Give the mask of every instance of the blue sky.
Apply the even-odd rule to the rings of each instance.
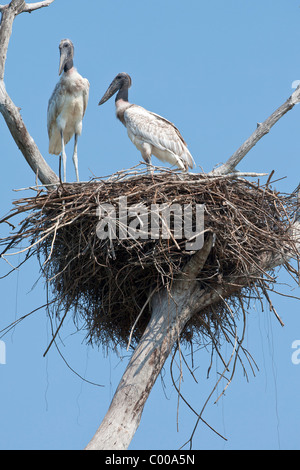
[[[90,97],[78,149],[80,179],[85,180],[131,167],[140,161],[140,155],[128,138],[125,129],[115,118],[113,99],[100,108],[96,105],[117,72],[125,71],[131,75],[133,84],[129,94],[130,100],[171,120],[181,131],[198,166],[205,171],[226,160],[266,117],[289,97],[294,81],[300,79],[300,3],[293,0],[210,1],[192,0],[108,1],[90,0],[84,2],[77,0],[56,0],[50,7],[16,19],[8,53],[5,79],[6,87],[15,104],[20,107],[25,124],[51,167],[58,172],[58,158],[47,154],[46,104],[58,79],[58,43],[67,36],[75,44],[75,64],[79,72],[91,82]],[[0,365],[0,449],[82,449],[92,437],[105,413],[128,360],[127,351],[109,351],[86,346],[83,331],[77,332],[70,317],[61,336],[60,351],[70,367],[87,380],[103,385],[99,387],[83,381],[69,369],[54,346],[44,359],[43,354],[51,338],[51,329],[43,308],[23,322],[4,338],[6,349],[6,365]],[[245,344],[259,367],[254,378],[248,366],[249,383],[239,366],[225,396],[214,406],[215,394],[203,416],[216,430],[227,437],[227,443],[203,425],[199,426],[193,441],[194,449],[299,449],[299,399],[300,365],[292,364],[293,342],[300,339],[299,302],[279,296],[272,296],[274,303],[285,324],[283,329],[265,305],[263,313],[259,305],[253,305],[248,316]],[[184,404],[180,403],[177,428],[177,395],[170,382],[168,361],[162,375],[157,381],[144,410],[140,426],[129,449],[177,449],[188,439],[196,419]],[[300,130],[300,106],[295,106],[248,155],[238,167],[243,171],[275,172],[275,178],[286,177],[274,185],[279,191],[290,192],[299,184]],[[39,277],[38,265],[33,259],[18,272],[0,281],[1,302],[0,329],[46,302],[46,293],[42,279],[35,285]],[[35,183],[35,177],[17,148],[0,116],[1,187],[0,216],[11,210],[13,200],[26,195],[12,191]],[[201,350],[195,356],[198,384],[185,372],[182,391],[195,409],[200,411],[216,380],[222,364],[215,362],[208,381],[206,375],[210,359],[209,351]],[[278,273],[281,291],[299,297],[299,288],[289,287],[290,281],[283,270]],[[71,156],[73,143],[66,147],[68,158],[67,177],[70,182],[75,179]],[[8,266],[1,261],[0,276],[7,272]],[[224,353],[230,355],[230,348],[225,346]]]

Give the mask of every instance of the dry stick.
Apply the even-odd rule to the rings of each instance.
[[[7,253],[6,256],[12,256],[26,252],[27,252],[35,246],[41,244],[41,242],[47,238],[54,229],[55,232],[55,227],[53,230],[53,227],[50,227],[46,232],[45,230],[46,235],[42,236],[40,239],[33,243],[29,246],[24,249],[18,251],[13,253]],[[0,256],[3,257],[3,255]]]
[[[19,269],[17,268],[10,263],[5,257],[2,253],[0,256],[1,259],[5,259],[3,260],[11,267],[13,271],[14,271]]]
[[[241,303],[243,314],[243,328],[241,340],[237,341],[238,346],[235,352],[235,359],[233,364],[232,373],[227,383],[222,392],[216,400],[215,403],[216,404],[220,398],[222,396],[225,394],[226,390],[232,381],[235,372],[236,364],[237,360],[239,356],[239,350],[244,340],[245,333],[246,329],[246,316],[245,311],[243,307],[242,303]],[[236,341],[237,339],[237,337],[236,335]]]
[[[229,370],[228,366],[234,354],[235,358],[232,373],[230,378],[228,379],[227,380],[227,384],[220,395],[216,400],[214,403],[216,404],[222,395],[223,395],[230,384],[234,375],[237,359],[240,359],[238,352],[243,342],[245,334],[246,322],[245,310],[244,309],[242,305],[242,308],[244,319],[242,336],[241,340],[237,341],[237,335],[236,331],[234,337],[235,338],[235,342],[238,342],[238,346],[235,352],[235,348],[236,346],[234,344],[232,355],[228,363],[225,368],[224,373],[220,374],[220,378],[217,383],[212,392],[213,393],[216,388],[216,387],[222,378],[226,378],[224,374],[225,374],[225,370]],[[207,400],[199,416],[199,419],[201,419],[201,415],[203,412],[208,402]],[[193,438],[193,434],[194,434],[197,427],[197,422],[196,424],[193,433],[190,440],[191,442]],[[251,363],[250,363],[248,358],[247,358],[251,368],[253,372],[253,369]],[[231,308],[227,305],[227,306],[231,312]],[[243,364],[242,364],[244,371],[245,371]],[[209,398],[210,399],[212,393]],[[242,350],[244,351],[243,347]]]
[[[63,355],[59,348],[57,343],[55,339],[53,338],[52,344],[54,341],[54,343],[59,354],[62,359],[68,368],[77,376],[82,380],[85,382],[98,387],[103,387],[105,386],[98,383],[93,382],[80,375],[76,370],[72,368]],[[48,315],[50,323],[52,334],[53,336],[54,334],[54,332],[52,319],[48,311]],[[50,346],[50,344],[46,352],[43,354],[46,355],[49,350]],[[55,337],[58,332],[59,331],[56,331]],[[46,304],[47,307],[50,304]]]
[[[170,367],[170,371],[172,382],[179,396],[192,412],[210,429],[216,434],[224,440],[227,441],[227,439],[204,420],[203,417],[200,417],[199,414],[184,397],[179,389],[176,384],[173,374],[173,363],[177,350],[176,348],[175,350],[172,357]],[[191,370],[190,372],[195,380],[196,380]]]
[[[178,336],[177,345],[177,346],[179,354],[179,386],[177,387],[178,391],[177,410],[177,415],[176,419],[177,425],[177,432],[179,432],[179,412],[180,398],[181,392],[180,394],[182,380],[183,376],[182,369],[182,356],[179,338]]]
[[[56,224],[55,227],[52,241],[51,246],[50,252],[47,258],[43,264],[44,265],[48,264],[47,263],[50,259],[52,255],[54,245],[56,238],[57,230],[59,225],[60,219],[58,219]]]
[[[282,327],[284,327],[284,324],[277,312],[269,296],[265,287],[261,281],[260,280],[260,285],[269,304],[270,311],[271,309],[275,315],[275,316],[279,322]]]
[[[217,387],[221,380],[225,377],[224,375],[226,370],[228,370],[230,363],[233,359],[236,347],[237,337],[235,337],[235,344],[231,355],[230,358],[218,380],[206,400],[202,408],[200,414],[199,412],[198,417],[190,438],[182,447],[184,447],[189,441],[190,443],[190,450],[192,447],[192,441],[200,420],[202,419],[202,415],[206,407]]]
[[[299,86],[288,99],[262,123],[259,123],[256,130],[253,133],[239,148],[228,160],[226,163],[215,169],[208,174],[212,175],[225,175],[229,173],[233,172],[239,163],[256,144],[262,137],[266,135],[279,119],[285,115],[289,111],[300,101],[300,86]]]
[[[143,306],[134,323],[131,329],[131,331],[129,337],[128,344],[126,349],[128,352],[131,343],[132,335],[134,331],[135,327],[143,312],[153,296],[157,291],[159,289],[154,289],[148,297],[147,300]]]
[[[22,321],[33,314],[34,313],[49,306],[52,303],[54,303],[54,301],[50,301],[52,302],[47,302],[47,303],[35,309],[19,318],[14,321],[9,325],[1,330],[0,329],[0,334],[1,334],[0,338],[4,337],[8,332],[16,326]]]
[[[68,309],[66,309],[66,311],[59,325],[56,330],[55,334],[53,335],[51,340],[46,350],[43,355],[43,357],[45,357],[50,349],[53,343],[53,341],[54,343],[57,335],[58,335],[59,331],[62,326],[68,312]]]

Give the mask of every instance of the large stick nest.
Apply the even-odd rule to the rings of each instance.
[[[128,171],[118,173],[110,177],[79,184],[62,184],[57,188],[40,190],[32,197],[27,197],[15,202],[16,208],[2,223],[21,213],[28,213],[20,229],[1,241],[4,248],[2,256],[26,242],[29,248],[27,255],[37,254],[52,295],[51,308],[59,324],[71,310],[77,318],[83,319],[89,341],[99,344],[127,344],[130,336],[132,347],[139,340],[150,318],[152,293],[162,288],[168,289],[194,253],[186,250],[186,239],[176,240],[171,226],[169,239],[115,239],[100,240],[96,232],[98,222],[97,207],[104,203],[112,204],[118,210],[119,196],[126,196],[128,206],[144,203],[148,207],[153,204],[205,205],[205,231],[215,235],[215,243],[204,267],[199,276],[199,283],[208,289],[214,289],[234,278],[239,279],[243,276],[246,281],[231,291],[230,299],[224,299],[208,310],[196,313],[185,329],[181,338],[192,342],[194,336],[205,335],[216,340],[217,332],[232,319],[227,307],[236,303],[243,306],[251,296],[268,298],[267,290],[275,279],[261,270],[257,276],[247,276],[259,262],[260,255],[266,252],[274,254],[285,252],[298,257],[290,231],[294,208],[290,198],[273,190],[267,185],[261,186],[243,179],[197,175],[184,175],[177,172],[160,171],[152,175],[142,171]],[[286,265],[291,273],[295,272],[291,265]]]

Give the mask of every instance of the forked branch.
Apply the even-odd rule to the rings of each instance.
[[[217,168],[213,170],[210,174],[218,175],[222,175],[230,173],[234,171],[239,163],[258,142],[263,136],[265,136],[276,123],[282,117],[289,111],[298,103],[300,102],[300,85],[291,96],[262,123],[257,123],[257,128],[252,134],[238,149],[228,160],[226,163]]]

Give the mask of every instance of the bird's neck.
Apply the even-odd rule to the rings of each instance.
[[[64,67],[64,71],[65,73],[72,69],[73,67],[73,59],[71,58],[69,59],[68,59]]]
[[[119,101],[117,100],[122,100],[126,102],[128,102],[128,88],[126,87],[121,87],[121,88],[118,92],[116,96],[115,102]]]
[[[119,120],[126,126],[124,118],[124,114],[127,109],[132,106],[129,102],[121,98],[121,99],[116,100],[116,115]]]

